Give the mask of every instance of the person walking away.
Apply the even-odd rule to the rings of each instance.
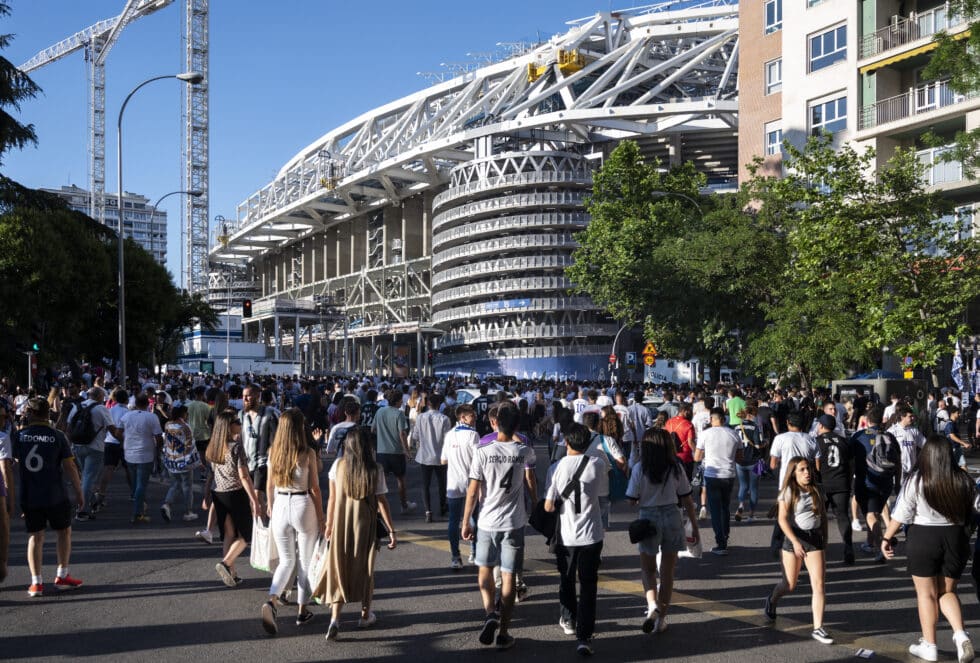
[[[310,566],[317,539],[325,523],[319,487],[317,452],[307,444],[304,412],[295,406],[282,414],[270,452],[268,467],[266,493],[269,501],[270,525],[278,553],[279,562],[273,575],[268,599],[261,609],[263,627],[268,634],[274,635],[278,632],[276,600],[281,596],[298,565],[296,576],[298,591],[296,625],[306,625],[314,616],[307,606],[311,599]]]
[[[720,408],[713,408],[710,413],[711,417],[711,427],[701,433],[698,439],[694,458],[695,462],[704,462],[704,480],[710,517],[716,545],[711,549],[711,553],[718,556],[728,556],[728,542],[730,531],[730,509],[731,495],[735,478],[735,465],[742,455],[742,442],[736,433],[726,425],[727,414]]]
[[[810,579],[812,594],[811,606],[813,622],[812,638],[823,644],[833,644],[833,640],[823,627],[825,603],[825,551],[828,528],[824,497],[814,481],[810,461],[801,457],[792,457],[785,466],[785,479],[778,498],[779,513],[778,521],[784,535],[782,546],[783,576],[767,597],[764,604],[764,615],[770,623],[776,619],[777,604],[782,597],[795,590],[802,567],[805,563]]]
[[[590,434],[590,444],[585,454],[600,459],[601,466],[605,470],[605,475],[599,478],[598,491],[598,497],[602,518],[603,528],[608,530],[609,524],[610,502],[610,486],[609,471],[614,465],[624,474],[627,467],[626,459],[615,440],[598,432],[599,420],[599,412],[585,411],[582,416],[583,424],[588,430]]]
[[[667,421],[663,428],[676,435],[675,443],[678,443],[677,455],[684,466],[689,479],[692,477],[694,468],[694,451],[696,446],[695,431],[692,423],[693,415],[693,404],[682,402],[679,407],[678,414]]]
[[[275,435],[278,418],[270,405],[264,405],[261,400],[262,394],[257,385],[249,385],[243,391],[243,408],[241,413],[242,433],[241,437],[243,448],[247,457],[250,476],[261,504],[267,504],[266,492],[269,450]]]
[[[146,491],[157,453],[163,442],[162,429],[156,415],[148,410],[150,402],[146,393],[140,393],[135,398],[135,406],[120,419],[120,428],[123,433],[123,449],[125,462],[132,467],[135,477],[133,514],[130,523],[134,524],[149,523],[150,519],[146,512]]]
[[[433,475],[437,480],[440,517],[445,517],[449,508],[446,502],[447,468],[442,463],[442,451],[445,437],[452,427],[449,418],[440,412],[442,398],[441,394],[431,393],[426,398],[428,409],[418,415],[414,426],[411,431],[410,439],[417,447],[416,461],[422,468],[422,495],[426,523],[432,523],[433,511],[430,491]]]
[[[227,587],[235,588],[242,582],[236,571],[235,562],[251,541],[253,522],[253,517],[261,515],[263,511],[248,471],[248,462],[241,441],[241,422],[236,411],[231,408],[226,408],[215,416],[207,457],[213,476],[207,483],[207,490],[204,501],[206,509],[213,502],[216,511],[217,521],[223,545],[223,557],[215,566],[218,576]]]
[[[852,438],[853,444],[855,478],[854,485],[855,498],[865,517],[868,529],[867,542],[861,546],[863,552],[875,555],[875,563],[883,564],[886,560],[880,550],[882,531],[888,524],[887,503],[894,489],[901,466],[901,454],[899,445],[893,436],[882,429],[883,408],[879,405],[872,405],[866,415],[868,427],[858,431]]]
[[[376,437],[377,445],[377,460],[386,474],[391,473],[396,477],[402,514],[413,513],[417,507],[417,503],[408,501],[407,497],[405,477],[407,466],[407,458],[410,453],[408,442],[408,421],[400,407],[402,396],[401,391],[392,389],[386,396],[388,404],[378,409],[372,418],[371,431]],[[367,404],[362,404],[362,423],[364,420],[364,408]]]
[[[758,471],[761,463],[764,463],[764,444],[762,440],[761,426],[757,422],[758,407],[753,403],[748,404],[736,414],[741,423],[736,426],[736,432],[742,443],[742,453],[735,467],[739,484],[738,497],[738,506],[733,518],[737,522],[743,520],[746,502],[749,508],[748,523],[756,518],[755,510],[758,503],[758,484],[762,472]]]
[[[855,560],[852,539],[851,515],[850,511],[851,501],[851,489],[854,478],[854,455],[853,444],[834,432],[839,421],[832,415],[824,413],[817,420],[818,434],[816,440],[819,446],[821,457],[819,484],[828,504],[834,509],[838,529],[844,546],[842,562],[846,565],[853,565]]]
[[[903,486],[881,543],[881,551],[888,560],[894,558],[896,541],[894,537],[903,524],[909,526],[907,534],[907,567],[916,591],[921,638],[909,647],[910,654],[926,661],[935,661],[939,658],[936,635],[939,613],[943,615],[951,625],[959,663],[965,663],[974,659],[974,646],[965,630],[961,604],[957,592],[957,585],[969,558],[969,536],[967,528],[976,508],[976,489],[968,474],[954,463],[947,441],[942,435],[930,435],[918,456],[916,464]]]
[[[352,427],[345,438],[343,455],[331,466],[330,477],[331,484],[324,533],[330,542],[326,572],[317,581],[313,596],[331,605],[331,620],[326,635],[328,642],[339,637],[341,612],[345,603],[361,602],[361,614],[357,628],[368,628],[376,624],[377,618],[371,607],[373,597],[376,554],[380,544],[377,534],[377,527],[379,514],[389,532],[389,550],[397,547],[397,537],[386,496],[387,488],[384,469],[375,459],[372,444],[363,427]]]
[[[479,586],[486,617],[479,636],[482,645],[496,644],[498,649],[509,649],[516,641],[508,631],[516,595],[515,575],[523,569],[524,531],[527,520],[525,501],[525,483],[533,503],[537,501],[535,477],[535,453],[533,447],[517,443],[516,428],[519,413],[516,407],[499,407],[497,413],[497,441],[477,448],[468,474],[470,478],[463,517],[462,533],[464,540],[472,540],[476,533],[476,562],[479,567]],[[501,569],[501,597],[499,614],[496,608],[493,569],[498,563]],[[481,496],[482,501],[477,534],[469,521]]]
[[[94,387],[88,390],[88,397],[79,403],[63,406],[72,408],[67,415],[65,428],[69,438],[73,445],[73,452],[81,472],[83,492],[87,506],[94,503],[96,485],[104,466],[105,440],[110,431],[118,431],[114,426],[112,416],[104,405],[105,391],[99,387]],[[94,519],[89,509],[81,510],[76,514],[76,520],[83,521]]]
[[[561,607],[559,625],[566,635],[576,635],[578,654],[587,656],[592,654],[592,638],[595,627],[598,577],[604,534],[598,493],[601,477],[608,472],[607,465],[598,458],[585,455],[591,444],[591,434],[584,426],[573,424],[566,438],[567,456],[557,462],[543,507],[549,512],[559,511],[560,538],[555,553],[560,578],[559,599]],[[576,597],[576,576],[581,590]]]
[[[452,570],[459,570],[463,567],[459,546],[462,516],[464,511],[469,469],[480,439],[475,428],[476,414],[472,405],[463,404],[456,407],[457,426],[446,435],[441,452],[441,461],[447,469],[447,485],[446,492],[448,511],[448,527],[447,534],[450,546]],[[473,564],[475,559],[476,545],[473,541],[468,563]]]
[[[185,513],[182,518],[185,522],[198,520],[198,515],[194,509],[194,497],[193,493],[194,471],[201,463],[193,438],[193,433],[186,421],[187,405],[176,405],[171,410],[171,418],[164,427],[164,439],[162,451],[163,464],[170,478],[170,485],[160,509],[164,521],[171,522],[173,515],[172,507],[178,495],[182,498]]]
[[[960,436],[958,424],[961,412],[957,406],[948,406],[949,419],[943,423],[942,429],[938,432],[945,436],[949,443],[954,457],[954,461],[958,467],[965,468],[966,466],[965,451],[969,450],[972,446],[968,440]]]
[[[678,502],[686,513],[692,528],[693,545],[700,539],[690,482],[676,454],[670,433],[662,429],[651,428],[646,431],[641,442],[638,463],[633,466],[626,497],[639,507],[639,518],[649,520],[657,530],[638,544],[642,580],[647,602],[647,612],[641,629],[645,633],[660,633],[667,629],[667,620],[673,587],[677,553],[685,548],[685,537]],[[659,552],[660,556],[659,570],[657,562]]]
[[[78,588],[83,582],[68,575],[71,549],[71,504],[65,488],[66,480],[70,482],[76,494],[78,509],[84,511],[85,505],[81,482],[69,442],[63,433],[53,428],[49,422],[50,406],[46,399],[36,396],[28,399],[25,408],[27,426],[13,433],[12,442],[14,453],[20,467],[20,504],[28,537],[27,554],[32,583],[27,590],[30,597],[43,596],[42,557],[45,529],[48,524],[57,534],[57,568],[54,586],[57,590],[72,590]]]
[[[9,418],[9,404],[4,398],[0,397],[0,585],[7,577],[7,564],[9,556],[10,522],[14,515],[16,485],[14,476],[15,458],[11,436],[13,429],[8,429],[6,425]]]
[[[112,421],[112,425],[104,439],[103,456],[103,466],[99,482],[93,494],[93,501],[90,507],[90,515],[102,510],[107,503],[105,495],[112,477],[117,469],[122,465],[131,496],[134,488],[130,470],[124,459],[123,448],[123,435],[121,425],[122,418],[129,412],[127,404],[129,400],[128,392],[124,389],[117,389],[111,393],[112,405],[109,409]]]

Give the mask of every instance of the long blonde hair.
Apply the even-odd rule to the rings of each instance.
[[[300,408],[292,407],[283,412],[279,419],[279,423],[273,443],[269,453],[269,464],[270,474],[276,486],[289,486],[292,482],[292,473],[301,463],[307,460],[309,449],[306,439],[305,426],[305,418]]]
[[[348,430],[344,442],[344,453],[342,459],[344,463],[344,491],[349,498],[360,500],[374,495],[377,485],[378,467],[373,448],[368,436],[364,434],[359,426],[353,426]]]
[[[232,439],[233,432],[231,428],[232,424],[238,420],[238,412],[232,408],[228,408],[219,412],[215,418],[211,438],[206,451],[206,459],[209,463],[221,465],[225,463],[229,443]]]

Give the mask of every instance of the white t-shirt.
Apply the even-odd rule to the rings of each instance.
[[[451,423],[449,418],[437,411],[429,410],[418,416],[415,426],[411,430],[410,439],[418,444],[418,449],[415,460],[422,465],[437,466],[441,464],[441,454],[445,436],[451,429]]]
[[[388,493],[387,488],[385,474],[383,469],[379,464],[378,469],[378,476],[376,486],[375,495],[382,495]],[[336,481],[337,468],[340,461],[339,461],[332,464],[331,468],[328,473],[328,479],[332,482]]]
[[[491,532],[516,530],[525,527],[527,520],[524,485],[525,468],[533,470],[535,463],[535,453],[532,447],[514,442],[496,441],[478,448],[474,454],[469,473],[470,480],[482,481],[481,493],[482,505],[478,521],[479,529]]]
[[[702,410],[702,411],[694,414],[691,421],[692,425],[694,429],[696,438],[700,436],[701,432],[710,428],[710,413],[706,410]]]
[[[725,426],[713,426],[701,432],[697,439],[696,449],[704,451],[704,476],[710,478],[727,479],[735,477],[735,459],[736,453],[743,445],[738,435],[731,429]]]
[[[112,408],[108,410],[111,416],[114,427],[121,427],[122,418],[130,411],[126,406],[120,403],[116,403]],[[121,444],[121,440],[116,439],[110,432],[104,440],[106,444]]]
[[[91,413],[93,427],[97,431],[94,440],[89,444],[79,446],[84,446],[94,451],[104,451],[109,426],[115,426],[114,420],[108,409],[102,404],[98,404],[93,407]],[[66,419],[66,423],[70,424],[73,419],[80,413],[79,406],[74,406]],[[93,400],[87,399],[80,404],[81,407],[87,407],[93,403]]]
[[[924,496],[922,484],[916,471],[904,485],[897,500],[891,517],[904,524],[935,526],[961,525],[964,523],[952,523],[944,516],[929,505]],[[971,501],[975,500],[975,493],[972,497]]]
[[[691,495],[692,490],[683,467],[678,461],[673,469],[666,472],[664,482],[657,484],[652,484],[649,479],[642,471],[642,464],[634,466],[626,492],[627,497],[638,500],[640,508],[646,508],[676,505],[679,499]]]
[[[771,456],[780,459],[779,476],[779,487],[783,486],[789,460],[795,457],[802,457],[812,461],[821,457],[819,447],[816,441],[810,436],[801,432],[788,431],[774,437],[770,451]]]
[[[0,461],[5,460],[14,460],[11,437],[7,433],[0,431]]]
[[[611,455],[618,461],[624,460],[624,455],[615,440],[610,437],[599,434],[594,434],[591,443],[585,453],[600,460],[604,468],[604,470],[598,480],[598,496],[603,497],[609,497],[609,476],[610,464],[602,443],[604,439]]]
[[[126,413],[122,418],[120,423],[124,430],[124,457],[127,463],[132,463],[136,464],[153,462],[156,452],[156,445],[155,436],[162,435],[162,430],[159,420],[155,414],[140,410],[133,410]]]
[[[582,424],[582,415],[588,405],[588,401],[581,398],[577,398],[572,402],[573,420],[577,423]]]
[[[887,432],[893,435],[900,445],[903,476],[907,476],[915,465],[917,460],[919,451],[926,441],[924,436],[916,427],[905,427],[899,424],[895,424],[889,428]]]
[[[576,506],[576,494],[574,490],[567,500],[562,501],[559,514],[562,542],[565,546],[583,546],[595,543],[603,539],[604,534],[599,503],[599,482],[601,477],[606,476],[608,471],[598,458],[587,456],[589,459],[579,479],[578,503]],[[554,502],[558,500],[561,492],[568,486],[582,461],[582,455],[564,457],[556,463],[546,498]]]
[[[447,498],[465,498],[469,480],[469,471],[474,455],[479,443],[479,435],[474,429],[460,423],[446,435],[441,452],[441,460],[447,462]]]

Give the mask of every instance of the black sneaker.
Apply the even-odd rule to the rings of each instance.
[[[855,564],[855,558],[853,548],[849,547],[845,548],[843,560],[844,565],[850,566]]]
[[[499,618],[497,613],[492,613],[487,616],[484,624],[479,636],[479,642],[484,645],[489,645],[493,644],[495,635],[499,624]]]
[[[587,657],[592,655],[593,653],[590,640],[579,640],[577,647],[577,652],[580,656]]]
[[[305,610],[305,611],[297,615],[296,621],[296,625],[300,626],[304,625],[308,623],[313,619],[314,615],[313,611]]]
[[[508,634],[501,634],[496,637],[496,648],[499,650],[503,650],[508,649],[514,646],[515,642],[515,638]]]
[[[834,643],[833,639],[822,627],[812,630],[812,637],[819,642],[826,645],[830,645]]]
[[[775,621],[777,616],[776,611],[776,606],[772,599],[772,593],[766,597],[764,604],[764,613],[767,621],[771,623]]]
[[[266,633],[271,636],[276,635],[278,631],[277,622],[277,610],[275,604],[271,601],[267,601],[262,605],[261,610],[262,625]]]

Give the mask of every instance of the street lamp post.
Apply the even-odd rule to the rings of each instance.
[[[703,210],[697,201],[685,194],[671,191],[654,191],[651,195],[658,196],[676,196],[685,199],[696,207],[700,216],[704,216]]]
[[[170,196],[180,194],[186,194],[192,197],[198,198],[202,196],[204,192],[199,190],[176,190],[163,195],[153,204],[150,219],[150,254],[155,256],[155,234],[153,230],[154,220],[157,209],[163,200]]]
[[[118,323],[120,372],[119,385],[125,389],[126,383],[125,303],[124,248],[124,224],[122,148],[122,121],[124,112],[129,101],[136,92],[147,84],[159,80],[174,78],[193,85],[202,82],[204,78],[200,72],[185,72],[178,74],[173,74],[153,77],[144,81],[131,90],[122,103],[117,120],[117,189],[118,239]]]

